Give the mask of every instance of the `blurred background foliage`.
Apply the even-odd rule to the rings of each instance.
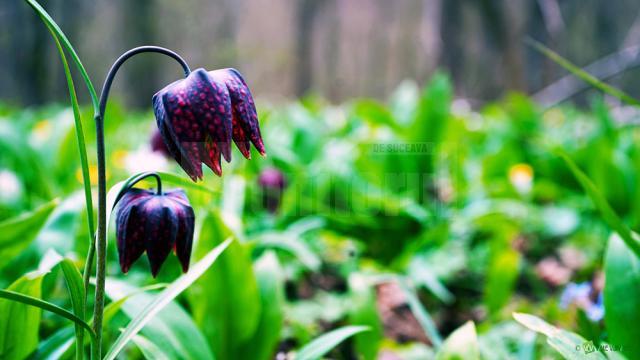
[[[353,338],[331,352],[336,358],[426,358],[442,347],[442,339],[471,319],[478,328],[477,350],[489,359],[495,356],[533,358],[554,352],[512,320],[512,311],[531,312],[594,341],[609,341],[602,320],[603,257],[609,230],[561,159],[550,150],[555,146],[563,147],[605,195],[617,212],[637,231],[638,195],[634,185],[640,165],[636,108],[609,108],[599,96],[593,97],[586,111],[567,105],[544,110],[523,95],[512,94],[475,112],[465,100],[454,100],[451,79],[438,73],[423,88],[410,81],[403,82],[385,102],[358,98],[335,106],[316,96],[283,105],[260,102],[261,123],[269,156],[225,164],[222,180],[209,173],[200,186],[181,181],[196,209],[198,222],[196,260],[232,233],[239,239],[203,277],[174,305],[145,328],[127,356],[160,349],[171,358],[204,358],[241,359],[268,358],[300,347],[321,333],[345,324],[368,325],[373,329]],[[0,226],[9,231],[0,233],[0,254],[5,255],[0,278],[5,287],[38,264],[48,250],[74,255],[80,263],[88,245],[71,109],[57,105],[21,109],[4,104],[0,110],[1,206]],[[107,129],[110,186],[134,173],[151,169],[179,173],[177,166],[150,146],[154,123],[151,111],[128,111],[115,102],[109,105]],[[170,282],[181,273],[178,264],[171,256],[155,281],[149,278],[146,261],[139,261],[127,276],[119,275],[113,236],[110,240],[108,295],[114,300],[147,284]],[[33,348],[44,357],[71,351],[72,330],[45,313],[38,333],[53,348]],[[113,334],[151,298],[133,295],[107,325]],[[45,297],[54,301],[65,301],[61,278],[43,282]],[[91,133],[87,131],[89,152],[96,148]],[[468,327],[459,329],[467,342]]]

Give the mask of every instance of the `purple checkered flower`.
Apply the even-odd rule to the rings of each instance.
[[[164,261],[172,250],[177,256],[182,266],[183,273],[188,270],[193,240],[194,224],[194,212],[183,190],[177,189],[162,193],[157,193],[150,191],[131,187],[122,197],[119,201],[116,213],[116,227],[117,245],[121,269],[124,273],[128,272],[132,264],[146,251],[151,268],[152,275],[155,277]]]
[[[231,159],[231,141],[233,140],[243,155],[248,159],[250,158],[250,144],[252,143],[261,155],[265,155],[265,148],[261,137],[256,109],[251,93],[246,83],[238,71],[229,68],[207,72],[203,69],[198,69],[190,73],[186,79],[179,80],[167,86],[153,96],[153,105],[158,127],[168,150],[193,181],[203,178],[202,167],[203,163],[213,170],[219,177],[222,173],[221,155],[228,163]]]

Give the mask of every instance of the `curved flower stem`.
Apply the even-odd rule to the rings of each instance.
[[[164,54],[176,60],[182,67],[186,77],[190,72],[189,66],[186,63],[179,55],[172,51],[161,47],[151,46],[143,46],[129,50],[119,57],[112,66],[108,73],[101,93],[98,110],[94,117],[96,125],[98,172],[98,222],[96,248],[97,259],[96,268],[96,282],[93,329],[96,334],[96,345],[92,349],[92,359],[99,360],[101,356],[102,328],[105,296],[106,240],[106,176],[104,130],[104,117],[108,97],[111,86],[117,72],[123,63],[131,57],[141,53],[150,52]]]
[[[161,196],[162,192],[162,182],[161,178],[159,174],[155,172],[144,172],[134,176],[127,180],[123,186],[120,190],[114,201],[113,206],[111,210],[115,208],[123,196],[139,182],[145,179],[150,177],[154,177],[156,181],[156,185],[157,189],[156,194]]]

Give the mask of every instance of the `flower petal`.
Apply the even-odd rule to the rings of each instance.
[[[195,216],[193,209],[189,206],[183,206],[177,203],[176,212],[178,223],[178,230],[174,247],[174,250],[182,266],[183,272],[187,272],[189,267],[191,252],[192,251]]]
[[[249,140],[252,142],[261,155],[265,155],[265,150],[260,131],[256,108],[250,91],[246,83],[239,72],[232,68],[210,71],[209,74],[212,78],[224,83],[228,89],[231,100],[233,115],[233,129],[232,138],[243,155],[248,159],[250,158],[250,149]]]
[[[144,241],[145,222],[146,218],[142,212],[139,204],[145,201],[151,196],[151,193],[145,190],[136,189],[132,189],[125,194],[118,205],[116,216],[116,229],[117,245],[119,256],[119,260],[122,272],[127,273],[132,265],[142,254],[145,250]]]
[[[202,173],[199,160],[198,162],[189,154],[188,150],[179,146],[180,140],[170,126],[171,123],[167,117],[163,99],[164,97],[165,90],[162,91],[154,95],[152,100],[158,128],[163,139],[169,151],[176,161],[190,177],[194,181],[202,178]]]
[[[159,270],[174,246],[178,230],[178,226],[177,217],[173,210],[170,200],[162,196],[155,196],[142,204],[145,220],[145,236],[144,241],[153,277],[156,277]]]
[[[194,95],[193,103],[198,117],[206,131],[210,139],[228,162],[231,160],[232,118],[232,110],[231,99],[226,85],[222,82],[210,77],[204,69],[198,69],[194,71],[199,78],[198,85],[198,93]],[[215,163],[214,159],[210,160]]]
[[[166,192],[165,195],[172,203],[174,211],[178,219],[178,233],[176,237],[176,242],[174,248],[175,253],[178,257],[182,266],[182,271],[186,273],[189,268],[189,260],[191,257],[191,249],[193,245],[193,233],[195,222],[195,215],[187,197],[187,196],[182,189],[177,189]]]
[[[172,203],[173,208],[178,220],[178,230],[174,247],[174,251],[181,263],[183,272],[187,272],[189,265],[192,248],[195,218],[194,212],[183,190],[179,189],[175,189],[164,194]]]

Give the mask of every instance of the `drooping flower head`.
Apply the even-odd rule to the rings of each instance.
[[[152,151],[160,154],[166,157],[170,157],[171,155],[160,132],[160,131],[155,127],[151,135],[150,142],[150,146]]]
[[[181,263],[183,272],[188,270],[193,240],[194,222],[194,212],[183,190],[179,189],[156,193],[151,191],[135,188],[131,188],[126,191],[119,201],[116,212],[116,227],[117,245],[121,269],[124,273],[128,272],[132,264],[146,251],[150,264],[152,275],[156,276],[161,266],[169,254],[173,250]]]
[[[283,173],[279,169],[273,168],[265,168],[259,175],[258,182],[261,187],[266,188],[272,189],[283,190],[286,186],[287,182],[285,177]]]
[[[282,199],[283,191],[287,185],[287,181],[285,176],[279,169],[273,168],[266,168],[259,174],[258,183],[262,189],[262,200],[264,208],[270,212],[275,213],[279,207]]]
[[[231,139],[235,142],[242,154],[248,159],[250,158],[250,142],[254,145],[260,154],[264,155],[265,151],[260,132],[256,109],[250,90],[239,72],[230,68],[207,72],[203,69],[198,69],[190,73],[185,79],[179,80],[165,87],[153,96],[153,106],[159,130],[170,153],[193,180],[203,179],[202,162],[212,169],[219,177],[222,173],[221,155],[228,163],[231,159]]]

